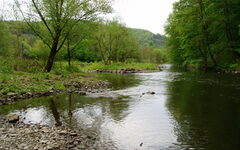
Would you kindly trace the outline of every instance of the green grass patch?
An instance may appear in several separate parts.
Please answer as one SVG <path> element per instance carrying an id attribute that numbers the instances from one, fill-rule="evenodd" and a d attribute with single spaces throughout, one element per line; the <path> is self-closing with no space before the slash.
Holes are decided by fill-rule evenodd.
<path id="1" fill-rule="evenodd" d="M 84 67 L 80 68 L 84 71 L 91 70 L 112 70 L 127 69 L 131 68 L 143 70 L 156 70 L 157 68 L 156 69 L 156 64 L 150 63 L 123 63 L 119 62 L 117 63 L 113 63 L 110 65 L 105 65 L 101 62 L 95 62 L 93 63 L 83 63 L 82 66 Z"/>

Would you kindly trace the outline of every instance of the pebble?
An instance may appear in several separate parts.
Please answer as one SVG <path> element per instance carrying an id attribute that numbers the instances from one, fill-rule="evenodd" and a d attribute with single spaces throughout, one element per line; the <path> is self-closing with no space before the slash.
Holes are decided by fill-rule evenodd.
<path id="1" fill-rule="evenodd" d="M 0 122 L 0 149 L 9 150 L 15 149 L 38 150 L 48 150 L 52 149 L 53 150 L 84 149 L 92 149 L 105 150 L 109 149 L 113 150 L 118 149 L 114 145 L 110 146 L 101 142 L 100 138 L 96 136 L 97 134 L 91 131 L 87 131 L 82 129 L 71 129 L 62 126 L 58 127 L 53 126 L 55 127 L 36 125 L 32 125 L 34 124 L 29 125 L 21 123 L 12 124 L 5 122 Z"/>

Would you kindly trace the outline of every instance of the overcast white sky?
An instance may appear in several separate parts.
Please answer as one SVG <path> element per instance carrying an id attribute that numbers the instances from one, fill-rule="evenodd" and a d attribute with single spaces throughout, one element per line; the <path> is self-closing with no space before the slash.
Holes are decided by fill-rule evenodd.
<path id="1" fill-rule="evenodd" d="M 154 33 L 159 33 L 163 34 L 164 32 L 164 25 L 166 22 L 169 15 L 172 11 L 172 4 L 178 0 L 115 0 L 113 7 L 115 11 L 115 15 L 120 17 L 123 23 L 124 22 L 128 27 L 146 29 Z"/>
<path id="2" fill-rule="evenodd" d="M 121 19 L 121 21 L 127 25 L 129 27 L 135 28 L 146 29 L 154 33 L 159 33 L 163 34 L 164 32 L 164 24 L 165 24 L 168 17 L 168 16 L 172 10 L 172 5 L 176 0 L 115 0 L 113 7 L 115 11 L 113 15 Z M 12 0 L 0 0 L 0 9 L 4 8 L 8 5 L 7 3 L 14 1 Z"/>

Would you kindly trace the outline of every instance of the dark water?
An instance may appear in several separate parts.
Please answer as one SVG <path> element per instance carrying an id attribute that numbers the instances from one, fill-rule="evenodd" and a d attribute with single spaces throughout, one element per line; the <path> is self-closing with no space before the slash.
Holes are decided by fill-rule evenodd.
<path id="1" fill-rule="evenodd" d="M 0 114 L 17 113 L 25 117 L 23 120 L 26 123 L 36 123 L 54 125 L 60 125 L 64 124 L 73 128 L 90 128 L 96 130 L 99 134 L 103 142 L 112 141 L 118 149 L 125 150 L 143 149 L 150 150 L 180 149 L 229 150 L 240 150 L 240 77 L 235 75 L 197 72 L 187 72 L 180 70 L 170 69 L 168 65 L 162 72 L 152 73 L 145 73 L 130 75 L 100 74 L 99 78 L 108 80 L 112 83 L 111 88 L 114 90 L 110 92 L 92 94 L 86 97 L 82 97 L 77 95 L 59 95 L 51 97 L 40 98 L 16 102 L 15 104 L 0 107 Z M 149 91 L 155 91 L 155 95 L 141 94 Z M 140 148 L 140 143 L 144 144 Z"/>

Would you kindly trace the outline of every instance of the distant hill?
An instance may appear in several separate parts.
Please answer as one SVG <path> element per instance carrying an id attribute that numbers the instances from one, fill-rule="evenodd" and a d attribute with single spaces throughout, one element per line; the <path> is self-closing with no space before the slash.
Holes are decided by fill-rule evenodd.
<path id="1" fill-rule="evenodd" d="M 154 47 L 159 48 L 163 46 L 164 46 L 165 42 L 165 36 L 164 36 L 160 34 L 155 34 L 147 30 L 141 29 L 129 28 L 130 32 L 134 35 L 141 46 L 141 47 L 145 47 L 150 46 L 150 45 Z"/>

